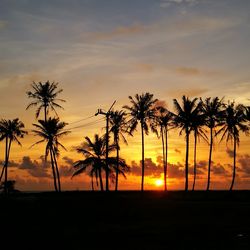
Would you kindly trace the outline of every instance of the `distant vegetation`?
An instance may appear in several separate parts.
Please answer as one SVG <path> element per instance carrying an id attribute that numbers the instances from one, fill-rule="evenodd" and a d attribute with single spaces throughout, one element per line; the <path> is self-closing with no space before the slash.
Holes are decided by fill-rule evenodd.
<path id="1" fill-rule="evenodd" d="M 179 130 L 179 135 L 184 135 L 186 143 L 185 172 L 185 191 L 191 190 L 189 183 L 189 162 L 190 140 L 194 140 L 194 162 L 193 185 L 191 189 L 195 191 L 197 158 L 196 154 L 198 138 L 201 138 L 209 144 L 208 161 L 207 186 L 206 190 L 210 189 L 211 176 L 210 177 L 213 152 L 214 138 L 219 136 L 221 141 L 225 140 L 233 142 L 233 169 L 230 190 L 233 190 L 236 173 L 236 166 L 237 148 L 240 143 L 240 134 L 243 133 L 249 136 L 250 122 L 250 107 L 230 101 L 226 102 L 218 97 L 198 98 L 190 98 L 184 95 L 179 102 L 177 99 L 173 99 L 174 111 L 169 110 L 164 106 L 150 93 L 144 93 L 140 95 L 136 93 L 135 97 L 129 96 L 129 104 L 124 106 L 122 110 L 114 110 L 112 109 L 105 113 L 107 123 L 106 128 L 106 133 L 101 136 L 95 134 L 93 140 L 87 137 L 81 145 L 76 147 L 76 152 L 83 154 L 83 159 L 77 160 L 73 166 L 75 171 L 72 177 L 85 172 L 90 176 L 92 189 L 94 191 L 94 181 L 101 191 L 108 190 L 108 178 L 115 186 L 115 190 L 118 191 L 119 174 L 126 178 L 129 167 L 124 159 L 120 158 L 121 140 L 127 145 L 127 136 L 132 136 L 139 125 L 141 136 L 141 168 L 142 172 L 141 177 L 141 191 L 144 191 L 144 172 L 145 168 L 144 141 L 144 137 L 149 134 L 150 130 L 158 136 L 162 144 L 163 173 L 164 177 L 164 188 L 167 192 L 168 164 L 168 134 L 170 130 L 175 129 Z M 27 96 L 33 100 L 26 108 L 36 107 L 35 117 L 38 119 L 42 110 L 44 119 L 39 119 L 37 123 L 33 124 L 35 129 L 31 131 L 41 139 L 34 144 L 46 143 L 45 150 L 45 160 L 49 155 L 53 178 L 55 191 L 61 192 L 61 184 L 57 159 L 60 153 L 59 148 L 67 149 L 58 141 L 61 137 L 66 135 L 71 132 L 65 129 L 67 123 L 61 122 L 56 110 L 58 108 L 64 108 L 57 102 L 66 102 L 57 96 L 63 91 L 58 88 L 58 83 L 48 81 L 44 83 L 40 82 L 31 84 L 32 90 L 27 92 Z M 19 138 L 23 138 L 27 133 L 24 129 L 24 124 L 17 118 L 13 120 L 0 119 L 0 140 L 5 142 L 5 160 L 1 172 L 0 181 L 6 195 L 9 190 L 13 190 L 13 185 L 8 184 L 12 183 L 8 178 L 8 166 L 12 142 L 16 142 L 21 145 Z M 106 188 L 104 188 L 104 172 L 106 181 Z M 56 117 L 51 117 L 52 111 Z M 110 156 L 114 151 L 116 156 Z"/>

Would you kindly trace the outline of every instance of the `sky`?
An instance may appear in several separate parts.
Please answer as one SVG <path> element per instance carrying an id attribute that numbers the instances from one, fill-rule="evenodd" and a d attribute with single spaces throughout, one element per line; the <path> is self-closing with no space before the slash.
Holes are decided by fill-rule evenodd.
<path id="1" fill-rule="evenodd" d="M 174 98 L 180 99 L 183 94 L 191 98 L 217 96 L 249 106 L 250 86 L 249 62 L 250 50 L 250 0 L 118 0 L 59 0 L 0 0 L 0 118 L 8 119 L 21 118 L 30 134 L 22 140 L 22 147 L 13 144 L 10 158 L 11 162 L 10 177 L 16 180 L 16 186 L 21 190 L 53 190 L 50 168 L 44 161 L 44 146 L 29 147 L 39 139 L 32 134 L 32 123 L 36 122 L 34 109 L 25 110 L 30 101 L 25 93 L 30 90 L 32 81 L 43 82 L 48 80 L 58 82 L 63 91 L 59 97 L 67 101 L 62 104 L 65 110 L 59 110 L 60 119 L 68 123 L 68 129 L 72 128 L 71 134 L 61 140 L 68 150 L 62 151 L 59 160 L 62 178 L 62 186 L 63 190 L 90 189 L 89 177 L 84 175 L 71 179 L 73 163 L 83 157 L 75 152 L 74 147 L 80 145 L 86 135 L 92 138 L 95 133 L 103 134 L 105 123 L 101 116 L 88 118 L 94 115 L 98 108 L 107 109 L 116 100 L 115 109 L 121 109 L 123 105 L 129 104 L 128 96 L 148 92 L 153 93 L 154 97 L 165 102 L 171 111 Z M 169 189 L 182 189 L 184 185 L 185 140 L 176 130 L 169 133 Z M 232 144 L 219 143 L 219 138 L 216 143 L 213 160 L 212 181 L 211 188 L 216 189 L 229 189 L 232 172 Z M 131 172 L 120 184 L 120 189 L 140 189 L 140 159 L 141 151 L 140 136 L 139 132 L 128 138 L 128 146 L 122 144 L 121 153 L 131 167 Z M 162 171 L 161 144 L 155 135 L 151 134 L 145 138 L 146 176 L 145 189 L 162 189 L 154 184 L 157 179 L 162 179 Z M 238 151 L 236 188 L 242 189 L 250 188 L 250 165 L 249 138 L 242 136 L 240 147 Z M 197 188 L 202 189 L 206 186 L 206 175 L 208 152 L 208 146 L 203 141 L 199 145 L 199 172 Z M 0 146 L 0 160 L 4 160 L 4 142 Z M 190 150 L 190 171 L 192 171 L 192 150 Z"/>

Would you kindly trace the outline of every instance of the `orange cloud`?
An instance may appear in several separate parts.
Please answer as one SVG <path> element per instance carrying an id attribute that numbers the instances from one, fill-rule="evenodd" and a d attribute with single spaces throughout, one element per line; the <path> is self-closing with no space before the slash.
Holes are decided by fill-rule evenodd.
<path id="1" fill-rule="evenodd" d="M 187 76 L 194 76 L 199 75 L 203 72 L 202 71 L 196 68 L 190 67 L 179 67 L 174 70 L 179 74 Z"/>

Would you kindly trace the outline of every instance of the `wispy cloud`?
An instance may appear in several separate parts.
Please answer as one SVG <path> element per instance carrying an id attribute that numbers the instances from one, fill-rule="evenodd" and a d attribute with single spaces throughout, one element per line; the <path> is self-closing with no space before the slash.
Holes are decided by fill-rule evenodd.
<path id="1" fill-rule="evenodd" d="M 93 41 L 97 41 L 108 40 L 119 37 L 129 36 L 139 34 L 146 32 L 149 28 L 149 27 L 141 25 L 142 24 L 134 24 L 130 26 L 120 26 L 110 31 L 98 32 L 93 32 L 88 34 L 87 39 Z"/>
<path id="2" fill-rule="evenodd" d="M 179 5 L 181 4 L 194 5 L 199 3 L 203 1 L 200 0 L 161 0 L 160 6 L 163 8 L 169 7 L 170 6 L 174 4 L 178 4 Z"/>

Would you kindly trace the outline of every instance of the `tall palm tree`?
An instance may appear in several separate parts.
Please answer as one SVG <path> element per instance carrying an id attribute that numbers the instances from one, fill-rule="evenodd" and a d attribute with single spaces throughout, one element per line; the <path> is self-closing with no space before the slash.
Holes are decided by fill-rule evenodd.
<path id="1" fill-rule="evenodd" d="M 8 165 L 11 147 L 12 142 L 17 142 L 21 147 L 21 144 L 19 140 L 19 138 L 23 138 L 26 133 L 27 135 L 27 132 L 23 130 L 24 126 L 24 124 L 17 118 L 12 120 L 8 120 L 2 119 L 0 122 L 0 141 L 4 140 L 5 138 L 5 162 L 1 173 L 0 180 L 0 182 L 2 178 L 5 173 L 5 182 L 4 180 L 5 193 L 9 192 L 8 191 L 7 189 L 8 175 Z"/>
<path id="2" fill-rule="evenodd" d="M 165 108 L 161 106 L 160 106 L 158 107 L 157 108 L 158 113 L 157 111 L 156 122 L 157 124 L 160 128 L 160 133 L 162 143 L 163 157 L 164 177 L 164 190 L 167 191 L 167 186 L 168 166 L 168 131 L 172 128 L 173 124 L 173 114 Z"/>
<path id="3" fill-rule="evenodd" d="M 204 129 L 205 123 L 205 116 L 202 112 L 202 102 L 200 101 L 197 106 L 198 111 L 199 110 L 193 118 L 191 127 L 191 131 L 193 131 L 194 137 L 194 162 L 193 185 L 192 189 L 194 192 L 196 182 L 197 170 L 197 160 L 196 162 L 197 156 L 196 158 L 197 152 L 197 140 L 201 138 L 206 142 L 208 142 L 208 139 L 206 134 L 206 130 Z"/>
<path id="4" fill-rule="evenodd" d="M 210 182 L 211 166 L 212 158 L 213 142 L 216 131 L 216 128 L 218 124 L 223 108 L 223 99 L 220 100 L 218 97 L 213 98 L 209 97 L 204 100 L 203 103 L 202 107 L 202 111 L 205 117 L 205 123 L 208 128 L 209 128 L 210 132 L 210 137 L 209 146 L 210 144 L 209 152 L 208 171 L 208 175 L 207 186 L 206 190 L 208 191 L 210 187 Z"/>
<path id="5" fill-rule="evenodd" d="M 232 180 L 230 188 L 230 191 L 232 191 L 234 185 L 236 173 L 236 150 L 238 145 L 239 147 L 240 139 L 240 132 L 243 132 L 248 135 L 249 127 L 245 124 L 247 120 L 244 112 L 246 108 L 242 105 L 237 105 L 233 102 L 227 104 L 225 109 L 222 115 L 222 118 L 218 125 L 221 127 L 217 132 L 216 134 L 222 134 L 221 141 L 225 138 L 227 142 L 229 141 L 233 141 L 233 173 Z"/>
<path id="6" fill-rule="evenodd" d="M 116 146 L 116 161 L 117 161 L 116 165 L 115 182 L 115 191 L 119 190 L 118 189 L 119 163 L 119 159 L 120 141 L 120 137 L 121 137 L 124 143 L 127 144 L 127 139 L 126 141 L 125 135 L 127 132 L 127 128 L 126 113 L 122 110 L 118 111 L 111 111 L 110 118 L 111 127 L 110 130 L 113 134 L 114 138 L 114 143 Z"/>
<path id="7" fill-rule="evenodd" d="M 191 100 L 187 97 L 184 95 L 182 98 L 182 102 L 180 105 L 176 99 L 173 100 L 174 108 L 176 112 L 174 115 L 174 120 L 173 120 L 175 127 L 179 127 L 181 129 L 180 131 L 180 135 L 182 135 L 183 131 L 184 131 L 186 138 L 186 151 L 185 170 L 185 191 L 188 191 L 188 168 L 189 160 L 188 162 L 189 156 L 189 137 L 192 127 L 192 123 L 194 119 L 200 111 L 199 106 L 200 105 L 196 105 L 197 101 L 197 97 L 192 100 Z"/>
<path id="8" fill-rule="evenodd" d="M 144 156 L 144 132 L 147 136 L 149 132 L 149 127 L 151 124 L 151 122 L 155 117 L 156 110 L 155 107 L 155 103 L 159 100 L 155 99 L 154 100 L 153 94 L 151 94 L 147 92 L 140 95 L 136 94 L 134 100 L 132 96 L 129 96 L 129 101 L 130 99 L 131 106 L 126 105 L 122 108 L 124 108 L 129 111 L 129 114 L 130 118 L 128 121 L 129 129 L 129 133 L 133 133 L 136 129 L 139 121 L 141 129 L 142 147 L 142 160 L 141 158 L 142 166 L 142 172 L 141 191 L 145 190 L 144 189 L 144 171 L 145 167 Z M 152 128 L 153 130 L 155 129 L 151 125 L 151 130 Z"/>
<path id="9" fill-rule="evenodd" d="M 34 144 L 32 146 L 45 142 L 46 142 L 45 155 L 46 160 L 48 155 L 50 155 L 51 164 L 54 182 L 54 185 L 55 191 L 61 191 L 61 186 L 58 166 L 57 162 L 57 158 L 59 155 L 59 147 L 63 148 L 65 150 L 67 149 L 59 142 L 59 138 L 66 135 L 70 133 L 70 131 L 68 131 L 64 130 L 64 127 L 68 124 L 64 122 L 60 122 L 59 118 L 53 118 L 49 117 L 48 120 L 38 120 L 38 124 L 33 124 L 33 126 L 37 129 L 33 130 L 32 130 L 35 134 L 36 135 L 40 136 L 42 139 Z"/>
<path id="10" fill-rule="evenodd" d="M 44 109 L 44 117 L 45 121 L 47 120 L 47 116 L 50 108 L 58 116 L 55 108 L 61 108 L 63 107 L 58 104 L 57 105 L 57 101 L 65 102 L 65 100 L 57 98 L 58 94 L 62 92 L 63 90 L 61 89 L 57 90 L 58 86 L 58 83 L 56 83 L 47 81 L 47 82 L 44 83 L 40 82 L 37 83 L 33 82 L 31 86 L 33 90 L 33 93 L 32 91 L 28 91 L 27 93 L 28 97 L 34 99 L 27 107 L 26 109 L 28 109 L 33 106 L 37 107 L 36 114 L 36 118 L 38 118 L 41 110 Z"/>
<path id="11" fill-rule="evenodd" d="M 85 137 L 85 142 L 80 146 L 76 148 L 77 152 L 82 154 L 86 159 L 77 161 L 74 165 L 75 171 L 72 177 L 80 174 L 90 169 L 88 174 L 92 177 L 94 176 L 99 179 L 101 192 L 103 189 L 102 171 L 106 171 L 106 141 L 105 137 L 99 137 L 96 133 L 94 136 L 94 142 L 89 137 Z M 109 171 L 111 174 L 114 170 L 121 174 L 125 177 L 125 172 L 129 171 L 124 159 L 119 158 L 119 167 L 117 167 L 117 157 L 108 157 L 108 166 L 110 167 Z M 109 145 L 109 152 L 110 152 L 116 149 L 116 145 L 112 144 L 113 145 Z M 93 179 L 91 181 L 92 188 L 93 190 Z"/>

